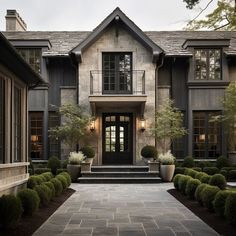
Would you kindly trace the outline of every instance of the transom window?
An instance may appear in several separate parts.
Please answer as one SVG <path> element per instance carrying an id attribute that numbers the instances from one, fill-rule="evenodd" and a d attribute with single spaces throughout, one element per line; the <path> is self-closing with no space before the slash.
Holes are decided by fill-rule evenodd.
<path id="1" fill-rule="evenodd" d="M 195 79 L 198 80 L 220 80 L 221 78 L 221 50 L 219 49 L 195 49 L 194 58 L 195 56 Z"/>
<path id="2" fill-rule="evenodd" d="M 41 49 L 39 48 L 17 48 L 18 53 L 22 56 L 29 65 L 38 73 L 42 72 L 41 71 Z"/>

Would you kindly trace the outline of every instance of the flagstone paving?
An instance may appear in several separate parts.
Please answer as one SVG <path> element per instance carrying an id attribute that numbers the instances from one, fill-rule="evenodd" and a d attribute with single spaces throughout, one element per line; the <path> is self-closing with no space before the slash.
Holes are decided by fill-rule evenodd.
<path id="1" fill-rule="evenodd" d="M 59 235 L 63 236 L 70 235 L 97 236 L 189 236 L 216 236 L 218 234 L 173 197 L 165 190 L 172 188 L 173 184 L 72 184 L 72 186 L 76 191 L 33 235 L 35 236 L 50 236 Z"/>

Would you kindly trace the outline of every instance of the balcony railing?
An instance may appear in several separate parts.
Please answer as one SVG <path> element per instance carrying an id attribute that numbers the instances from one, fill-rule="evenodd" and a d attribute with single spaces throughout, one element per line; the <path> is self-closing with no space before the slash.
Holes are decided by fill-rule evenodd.
<path id="1" fill-rule="evenodd" d="M 122 71 L 102 70 L 93 70 L 91 71 L 90 72 L 90 94 L 93 95 L 128 95 L 144 95 L 145 93 L 145 71 L 143 70 Z"/>

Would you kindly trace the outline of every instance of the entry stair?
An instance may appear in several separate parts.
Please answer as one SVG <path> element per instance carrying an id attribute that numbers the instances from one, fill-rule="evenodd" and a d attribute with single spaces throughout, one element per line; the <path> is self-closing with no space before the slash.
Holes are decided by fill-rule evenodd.
<path id="1" fill-rule="evenodd" d="M 155 183 L 159 183 L 161 182 L 161 178 L 159 176 L 159 172 L 149 172 L 147 166 L 92 166 L 91 171 L 92 172 L 88 172 L 82 173 L 82 177 L 78 178 L 78 182 L 81 183 L 87 183 L 85 184 L 92 183 L 90 184 L 97 183 L 134 183 L 138 184 L 140 183 L 144 184 Z"/>

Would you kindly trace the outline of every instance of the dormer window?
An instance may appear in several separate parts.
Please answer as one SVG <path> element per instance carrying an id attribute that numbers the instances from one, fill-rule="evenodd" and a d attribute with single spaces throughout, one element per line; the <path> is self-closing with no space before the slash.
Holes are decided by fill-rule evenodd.
<path id="1" fill-rule="evenodd" d="M 194 69 L 195 75 L 194 79 L 197 80 L 221 80 L 221 49 L 196 49 L 194 51 L 194 55 L 195 67 Z"/>

